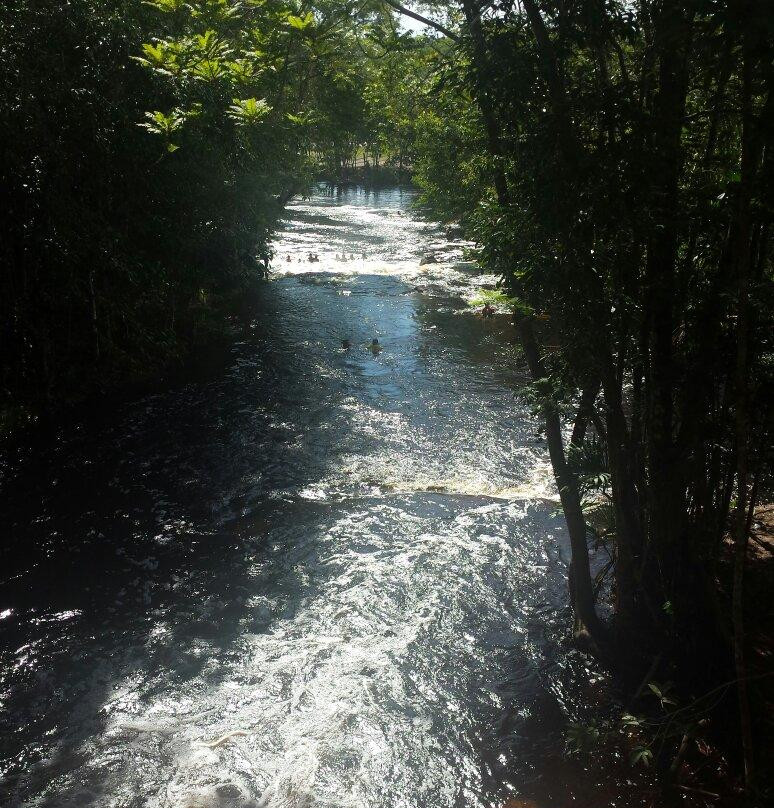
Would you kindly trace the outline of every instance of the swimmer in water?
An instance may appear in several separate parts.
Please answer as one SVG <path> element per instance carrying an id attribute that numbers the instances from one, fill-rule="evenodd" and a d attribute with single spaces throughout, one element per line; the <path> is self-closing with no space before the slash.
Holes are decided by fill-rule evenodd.
<path id="1" fill-rule="evenodd" d="M 383 349 L 379 342 L 377 338 L 373 338 L 373 339 L 369 347 L 369 349 L 375 357 Z"/>
<path id="2" fill-rule="evenodd" d="M 351 346 L 350 340 L 348 339 L 343 339 L 342 342 L 342 349 L 345 350 L 349 350 Z"/>
<path id="3" fill-rule="evenodd" d="M 485 318 L 492 317 L 495 312 L 495 308 L 488 303 L 485 303 L 481 312 L 481 316 Z"/>

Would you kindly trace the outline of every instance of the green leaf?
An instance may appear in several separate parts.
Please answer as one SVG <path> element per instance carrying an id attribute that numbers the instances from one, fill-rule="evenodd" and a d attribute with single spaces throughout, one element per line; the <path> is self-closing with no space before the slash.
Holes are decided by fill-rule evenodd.
<path id="1" fill-rule="evenodd" d="M 240 60 L 230 61 L 225 64 L 230 73 L 233 80 L 240 83 L 246 83 L 254 78 L 255 74 L 255 66 L 249 61 L 240 58 Z"/>
<path id="2" fill-rule="evenodd" d="M 291 113 L 286 113 L 287 119 L 296 124 L 300 125 L 304 125 L 308 124 L 311 120 L 312 116 L 310 112 L 306 112 L 299 115 L 295 115 Z"/>
<path id="3" fill-rule="evenodd" d="M 303 18 L 295 15 L 289 14 L 287 17 L 287 21 L 290 26 L 298 30 L 303 30 L 305 29 L 314 23 L 314 15 L 310 10 Z"/>
<path id="4" fill-rule="evenodd" d="M 233 99 L 233 104 L 228 108 L 227 115 L 239 125 L 243 126 L 257 123 L 264 119 L 271 111 L 271 106 L 267 103 L 265 99 L 247 98 L 248 99 Z"/>
<path id="5" fill-rule="evenodd" d="M 601 733 L 598 727 L 582 724 L 577 722 L 573 722 L 569 724 L 566 734 L 566 739 L 568 751 L 572 753 L 589 753 L 594 751 L 598 747 L 601 737 Z"/>
<path id="6" fill-rule="evenodd" d="M 145 67 L 167 75 L 171 75 L 179 70 L 178 57 L 178 48 L 176 43 L 164 41 L 159 41 L 157 44 L 143 43 L 141 47 L 144 56 L 132 56 L 131 58 L 141 64 Z"/>
<path id="7" fill-rule="evenodd" d="M 632 728 L 639 727 L 641 723 L 641 719 L 637 717 L 630 714 L 624 714 L 621 719 L 622 725 Z"/>
<path id="8" fill-rule="evenodd" d="M 183 8 L 186 4 L 185 0 L 144 0 L 144 4 L 151 6 L 164 13 L 172 13 L 178 11 Z"/>
<path id="9" fill-rule="evenodd" d="M 469 305 L 474 306 L 484 305 L 484 303 L 497 304 L 509 307 L 518 307 L 519 301 L 515 298 L 508 295 L 500 290 L 479 289 L 475 297 L 469 300 Z"/>
<path id="10" fill-rule="evenodd" d="M 641 762 L 643 766 L 648 767 L 654 758 L 652 752 L 648 747 L 640 746 L 633 749 L 630 755 L 630 761 L 631 765 L 635 765 Z"/>
<path id="11" fill-rule="evenodd" d="M 180 129 L 185 122 L 187 115 L 181 108 L 176 108 L 167 114 L 161 111 L 145 112 L 146 122 L 137 124 L 152 134 L 161 136 L 170 141 L 172 134 Z"/>
<path id="12" fill-rule="evenodd" d="M 225 73 L 226 69 L 220 61 L 212 59 L 204 59 L 193 67 L 192 74 L 195 78 L 204 81 L 213 81 L 219 78 Z"/>

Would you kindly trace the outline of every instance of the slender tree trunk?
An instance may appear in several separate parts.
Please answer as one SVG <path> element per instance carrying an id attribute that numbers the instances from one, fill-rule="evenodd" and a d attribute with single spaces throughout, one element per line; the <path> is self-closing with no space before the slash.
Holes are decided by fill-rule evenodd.
<path id="1" fill-rule="evenodd" d="M 577 477 L 568 465 L 564 451 L 560 418 L 557 408 L 547 400 L 541 408 L 547 435 L 550 457 L 570 538 L 572 557 L 569 574 L 569 585 L 575 620 L 575 634 L 578 639 L 592 638 L 598 642 L 604 639 L 604 631 L 594 606 L 594 590 L 590 571 L 585 518 L 583 514 Z M 486 44 L 481 24 L 479 10 L 471 0 L 463 0 L 463 8 L 473 47 L 473 65 L 477 99 L 484 121 L 489 151 L 495 162 L 494 183 L 499 205 L 505 208 L 511 203 L 505 174 L 500 130 L 487 88 L 489 72 Z M 518 323 L 521 342 L 533 381 L 541 381 L 546 375 L 540 356 L 531 318 L 525 317 Z M 561 107 L 559 117 L 563 153 L 570 151 L 564 107 L 559 99 Z M 554 85 L 554 91 L 561 87 Z"/>
<path id="2" fill-rule="evenodd" d="M 605 403 L 607 446 L 616 521 L 616 601 L 617 613 L 625 625 L 631 626 L 641 619 L 637 607 L 638 584 L 635 571 L 642 546 L 642 530 L 639 517 L 639 505 L 633 456 L 630 450 L 630 435 L 623 409 L 621 382 L 613 367 L 612 358 L 608 357 L 604 362 L 603 387 Z"/>
<path id="3" fill-rule="evenodd" d="M 651 170 L 653 175 L 651 203 L 657 215 L 656 226 L 651 229 L 647 251 L 646 274 L 646 315 L 648 324 L 650 360 L 647 397 L 650 538 L 653 544 L 653 565 L 647 582 L 663 602 L 675 599 L 681 569 L 683 548 L 680 544 L 684 516 L 682 459 L 674 452 L 674 379 L 673 350 L 675 274 L 678 251 L 678 185 L 682 164 L 681 139 L 687 89 L 687 58 L 691 45 L 692 20 L 678 3 L 666 3 L 654 21 L 656 49 L 659 62 L 658 88 L 654 108 Z"/>
<path id="4" fill-rule="evenodd" d="M 570 444 L 570 448 L 580 449 L 583 445 L 588 424 L 591 419 L 594 406 L 601 385 L 598 379 L 584 386 L 580 399 L 571 437 Z"/>
<path id="5" fill-rule="evenodd" d="M 749 532 L 747 515 L 749 476 L 749 446 L 750 424 L 748 383 L 749 349 L 749 287 L 751 220 L 750 207 L 753 183 L 757 167 L 757 157 L 753 129 L 751 35 L 746 29 L 743 36 L 742 87 L 742 142 L 741 177 L 738 200 L 735 250 L 737 282 L 737 344 L 735 386 L 735 417 L 737 496 L 734 519 L 735 558 L 733 584 L 732 609 L 734 636 L 734 652 L 746 786 L 751 787 L 754 773 L 754 752 L 747 680 L 748 676 L 745 647 L 743 585 Z"/>
<path id="6" fill-rule="evenodd" d="M 636 555 L 641 544 L 636 479 L 629 450 L 628 431 L 621 401 L 621 386 L 609 350 L 605 349 L 602 361 L 601 375 L 606 407 L 606 427 L 605 436 L 610 464 L 617 529 L 616 592 L 620 616 L 628 621 L 635 613 L 635 596 L 637 588 L 634 571 Z M 561 67 L 544 21 L 535 0 L 522 0 L 538 51 L 554 117 L 559 159 L 565 166 L 565 175 L 570 176 L 581 149 L 573 131 L 568 102 L 564 86 Z M 598 287 L 597 277 L 592 272 L 585 272 L 589 291 L 595 291 L 598 303 L 604 299 L 604 291 Z M 574 218 L 577 208 L 571 202 L 573 196 L 572 187 L 568 182 L 566 192 L 566 213 Z M 568 221 L 567 230 L 572 232 L 572 223 Z"/>
<path id="7" fill-rule="evenodd" d="M 594 606 L 594 587 L 591 579 L 586 532 L 586 524 L 582 509 L 578 479 L 567 463 L 563 446 L 559 413 L 549 401 L 543 407 L 550 456 L 570 537 L 572 552 L 570 575 L 570 588 L 576 619 L 576 638 L 588 633 L 597 641 L 604 640 L 604 631 Z M 573 164 L 578 153 L 578 145 L 572 133 L 561 72 L 543 20 L 534 0 L 523 0 L 526 13 L 537 44 L 550 96 L 554 116 L 559 160 L 569 166 Z M 521 341 L 533 380 L 538 381 L 546 376 L 542 365 L 531 319 L 523 318 L 520 324 Z M 478 14 L 473 16 L 472 34 L 475 50 L 477 39 L 484 46 Z M 495 137 L 489 134 L 490 148 L 494 149 L 497 157 L 501 158 L 501 145 L 495 128 Z M 589 408 L 589 414 L 593 416 L 593 408 Z M 490 109 L 492 121 L 494 116 Z"/>
<path id="8" fill-rule="evenodd" d="M 91 313 L 91 322 L 93 338 L 94 358 L 99 361 L 100 355 L 100 341 L 98 317 L 96 296 L 94 284 L 94 270 L 92 269 L 89 274 L 89 293 Z"/>
<path id="9" fill-rule="evenodd" d="M 489 151 L 495 163 L 493 180 L 499 204 L 506 207 L 509 203 L 509 192 L 503 164 L 503 150 L 500 135 L 500 129 L 487 87 L 490 70 L 486 44 L 481 23 L 479 8 L 472 0 L 463 0 L 463 10 L 472 42 L 473 56 L 473 72 L 476 91 L 476 98 L 483 117 Z"/>
<path id="10" fill-rule="evenodd" d="M 560 415 L 552 401 L 545 400 L 541 406 L 546 431 L 550 457 L 570 538 L 572 557 L 570 568 L 570 588 L 575 619 L 575 634 L 577 639 L 585 639 L 588 635 L 597 640 L 602 636 L 602 627 L 595 610 L 593 585 L 591 577 L 586 534 L 586 524 L 582 509 L 577 477 L 567 464 L 563 444 Z M 519 323 L 519 331 L 532 378 L 537 382 L 547 377 L 540 356 L 531 318 L 523 317 Z"/>

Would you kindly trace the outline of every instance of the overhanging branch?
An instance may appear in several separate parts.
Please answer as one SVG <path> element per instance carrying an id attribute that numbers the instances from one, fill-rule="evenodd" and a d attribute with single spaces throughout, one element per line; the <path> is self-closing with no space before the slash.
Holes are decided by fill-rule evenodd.
<path id="1" fill-rule="evenodd" d="M 384 0 L 385 3 L 400 13 L 437 30 L 449 38 L 456 42 L 460 42 L 460 37 L 449 29 L 441 24 L 423 16 L 407 8 L 395 0 Z"/>

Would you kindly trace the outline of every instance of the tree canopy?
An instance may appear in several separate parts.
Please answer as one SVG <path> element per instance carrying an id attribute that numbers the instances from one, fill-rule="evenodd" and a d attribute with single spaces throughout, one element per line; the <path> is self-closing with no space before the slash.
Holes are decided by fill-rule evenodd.
<path id="1" fill-rule="evenodd" d="M 260 1 L 76 0 L 51 3 L 34 0 L 10 0 L 0 11 L 4 42 L 0 55 L 3 108 L 0 137 L 3 143 L 2 183 L 5 212 L 0 305 L 3 351 L 0 382 L 4 418 L 25 417 L 158 370 L 183 353 L 201 333 L 218 329 L 234 295 L 267 268 L 270 238 L 285 200 L 305 189 L 323 166 L 334 177 L 358 156 L 411 157 L 413 95 L 404 78 L 402 57 L 419 64 L 424 52 L 422 42 L 399 32 L 390 7 L 326 1 L 310 7 L 292 2 Z"/>

